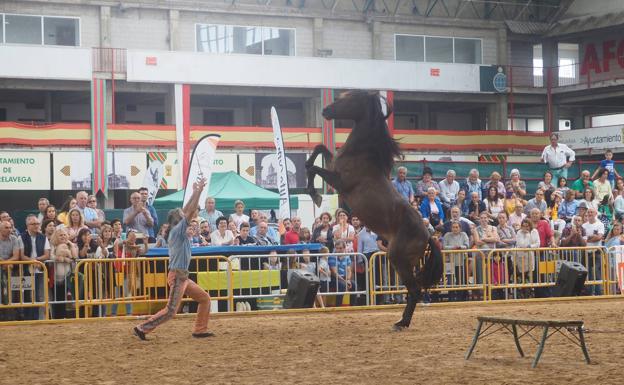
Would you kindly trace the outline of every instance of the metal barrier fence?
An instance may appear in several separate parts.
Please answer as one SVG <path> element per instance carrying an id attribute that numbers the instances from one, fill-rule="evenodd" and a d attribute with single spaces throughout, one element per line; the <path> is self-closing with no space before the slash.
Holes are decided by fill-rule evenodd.
<path id="1" fill-rule="evenodd" d="M 95 316 L 100 316 L 107 313 L 109 305 L 112 315 L 116 315 L 118 305 L 122 304 L 126 306 L 126 313 L 133 311 L 130 306 L 140 304 L 147 304 L 147 313 L 152 313 L 152 307 L 156 304 L 164 304 L 168 301 L 169 287 L 167 280 L 169 259 L 160 257 L 140 258 L 131 258 L 84 259 L 79 261 L 73 273 L 74 289 L 79 295 L 75 298 L 76 318 Z M 210 294 L 213 301 L 227 301 L 227 310 L 232 309 L 231 282 L 232 269 L 228 258 L 221 256 L 198 256 L 192 258 L 189 268 L 189 277 Z M 188 298 L 183 298 L 184 303 L 192 300 Z M 224 268 L 221 271 L 218 267 L 221 263 Z"/>
<path id="2" fill-rule="evenodd" d="M 486 272 L 485 254 L 480 249 L 471 249 L 467 250 L 443 250 L 444 268 L 444 277 L 438 286 L 429 290 L 434 296 L 447 295 L 449 301 L 459 301 L 466 300 L 471 296 L 485 301 L 487 299 Z M 398 274 L 392 266 L 385 251 L 372 254 L 369 263 L 370 268 L 369 273 L 371 303 L 376 305 L 379 300 L 387 303 L 392 301 L 393 296 L 406 294 L 407 290 L 400 282 Z M 402 300 L 395 297 L 394 302 Z"/>
<path id="3" fill-rule="evenodd" d="M 44 263 L 33 260 L 28 261 L 0 261 L 0 320 L 12 320 L 19 312 L 20 318 L 29 319 L 39 319 L 38 313 L 42 310 L 44 319 L 48 319 L 48 271 Z"/>
<path id="4" fill-rule="evenodd" d="M 563 247 L 559 248 L 522 248 L 494 249 L 490 251 L 487 257 L 487 281 L 489 299 L 497 299 L 522 298 L 531 296 L 530 289 L 534 291 L 535 297 L 550 297 L 551 287 L 555 286 L 562 261 L 575 262 L 580 263 L 588 269 L 588 275 L 585 285 L 587 294 L 600 295 L 609 293 L 608 282 L 608 262 L 604 255 L 604 247 Z"/>
<path id="5" fill-rule="evenodd" d="M 320 287 L 317 297 L 317 305 L 323 307 L 328 297 L 335 297 L 336 306 L 342 306 L 344 296 L 349 295 L 349 304 L 354 305 L 353 301 L 360 305 L 370 305 L 369 295 L 368 260 L 362 253 L 340 253 L 320 254 L 306 253 L 304 254 L 246 255 L 232 255 L 229 259 L 233 269 L 232 278 L 232 287 L 234 300 L 252 299 L 257 301 L 258 309 L 269 309 L 281 306 L 281 302 L 285 296 L 292 271 L 297 269 L 305 270 L 319 277 Z M 334 266 L 336 271 L 332 272 Z"/>
<path id="6" fill-rule="evenodd" d="M 610 294 L 624 294 L 624 246 L 612 246 L 607 249 L 607 255 L 608 277 L 607 286 Z"/>

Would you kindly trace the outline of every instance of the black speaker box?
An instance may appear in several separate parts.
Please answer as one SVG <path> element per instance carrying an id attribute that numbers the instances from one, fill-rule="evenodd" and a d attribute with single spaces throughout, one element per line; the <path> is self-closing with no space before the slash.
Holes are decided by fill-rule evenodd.
<path id="1" fill-rule="evenodd" d="M 318 277 L 304 270 L 293 270 L 291 274 L 286 297 L 283 304 L 283 308 L 309 308 L 313 307 L 314 303 L 320 284 Z"/>
<path id="2" fill-rule="evenodd" d="M 559 297 L 580 296 L 582 290 L 588 274 L 587 269 L 582 265 L 580 263 L 564 261 L 561 265 L 557 281 L 552 296 Z"/>

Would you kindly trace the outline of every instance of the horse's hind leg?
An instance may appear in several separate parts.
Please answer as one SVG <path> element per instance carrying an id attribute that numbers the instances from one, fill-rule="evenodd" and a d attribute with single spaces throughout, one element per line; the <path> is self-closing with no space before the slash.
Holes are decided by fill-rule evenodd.
<path id="1" fill-rule="evenodd" d="M 413 273 L 413 268 L 409 262 L 405 263 L 401 263 L 395 264 L 395 268 L 399 274 L 400 277 L 403 284 L 408 290 L 407 303 L 400 320 L 394 324 L 393 329 L 399 331 L 410 326 L 411 320 L 416 307 L 416 305 L 420 298 L 421 294 L 421 289 Z"/>

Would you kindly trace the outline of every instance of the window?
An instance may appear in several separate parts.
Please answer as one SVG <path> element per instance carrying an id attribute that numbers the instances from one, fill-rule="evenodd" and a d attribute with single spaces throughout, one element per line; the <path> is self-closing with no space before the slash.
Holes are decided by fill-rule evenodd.
<path id="1" fill-rule="evenodd" d="M 79 19 L 54 17 L 44 17 L 44 44 L 47 45 L 72 46 L 79 46 Z"/>
<path id="2" fill-rule="evenodd" d="M 426 37 L 425 42 L 425 60 L 428 62 L 453 63 L 453 38 Z"/>
<path id="3" fill-rule="evenodd" d="M 424 54 L 424 38 L 421 36 L 416 36 L 396 35 L 396 60 L 403 61 L 410 61 L 423 62 L 425 61 Z"/>
<path id="4" fill-rule="evenodd" d="M 80 24 L 78 18 L 64 17 L 54 17 L 44 16 L 0 14 L 0 22 L 4 21 L 4 29 L 0 27 L 0 43 L 19 44 L 53 45 L 68 46 L 80 46 Z"/>
<path id="5" fill-rule="evenodd" d="M 481 64 L 481 51 L 482 53 L 481 44 L 481 40 L 473 39 L 469 39 L 455 38 L 454 41 L 455 63 Z"/>
<path id="6" fill-rule="evenodd" d="M 400 35 L 395 35 L 395 60 L 400 61 L 432 62 L 445 63 L 457 63 L 478 64 L 482 64 L 482 43 L 481 39 L 443 37 Z"/>
<path id="7" fill-rule="evenodd" d="M 295 56 L 295 29 L 288 29 L 264 27 L 254 27 L 223 25 L 204 25 L 198 24 L 196 27 L 196 48 L 198 52 L 204 52 L 226 54 L 232 53 L 266 55 L 280 55 Z"/>
<path id="8" fill-rule="evenodd" d="M 41 17 L 37 16 L 9 15 L 5 15 L 5 19 L 6 43 L 25 44 L 42 44 Z"/>

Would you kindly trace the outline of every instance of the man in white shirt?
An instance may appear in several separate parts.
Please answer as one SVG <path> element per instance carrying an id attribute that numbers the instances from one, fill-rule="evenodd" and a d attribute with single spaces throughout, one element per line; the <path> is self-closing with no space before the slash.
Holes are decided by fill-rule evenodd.
<path id="1" fill-rule="evenodd" d="M 604 224 L 599 220 L 597 218 L 597 210 L 593 207 L 588 209 L 587 214 L 587 221 L 582 226 L 586 234 L 584 238 L 586 239 L 588 247 L 594 246 L 601 247 L 603 243 L 603 239 L 605 232 Z M 602 279 L 602 260 L 599 252 L 589 251 L 587 253 L 587 258 L 588 280 L 598 280 Z M 592 285 L 589 289 L 590 293 L 594 295 L 599 295 L 603 293 L 600 285 Z"/>
<path id="2" fill-rule="evenodd" d="M 561 176 L 567 179 L 568 169 L 571 166 L 575 159 L 575 152 L 566 145 L 558 143 L 558 134 L 552 133 L 550 136 L 550 145 L 546 146 L 543 151 L 541 156 L 541 160 L 548 165 L 553 177 L 552 183 L 556 186 L 558 186 L 558 180 Z"/>
<path id="3" fill-rule="evenodd" d="M 446 174 L 446 178 L 439 183 L 440 188 L 440 192 L 439 197 L 445 210 L 446 211 L 455 204 L 460 187 L 458 182 L 455 180 L 456 174 L 455 170 L 448 170 Z"/>

